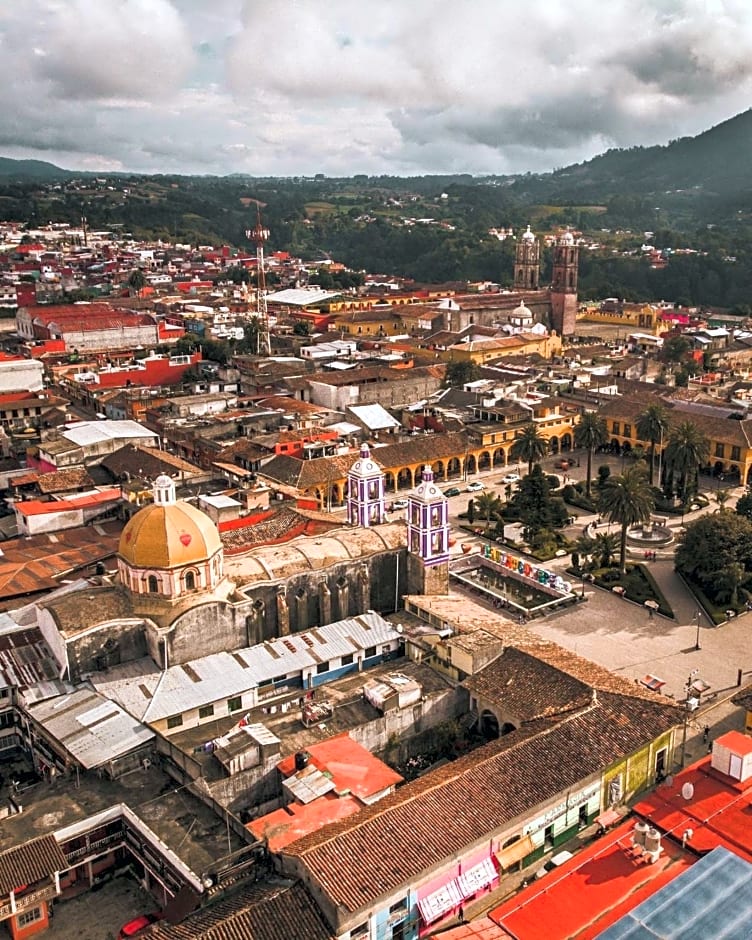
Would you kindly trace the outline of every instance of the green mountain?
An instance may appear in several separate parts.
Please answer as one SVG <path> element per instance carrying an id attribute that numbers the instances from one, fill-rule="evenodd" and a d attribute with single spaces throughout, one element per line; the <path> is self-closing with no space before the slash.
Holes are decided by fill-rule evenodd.
<path id="1" fill-rule="evenodd" d="M 40 181 L 64 178 L 72 175 L 70 171 L 62 169 L 51 163 L 44 161 L 22 159 L 18 160 L 0 156 L 0 178 L 7 180 L 40 180 Z"/>
<path id="2" fill-rule="evenodd" d="M 616 194 L 643 195 L 690 190 L 708 196 L 727 196 L 752 189 L 752 162 L 748 159 L 752 148 L 752 108 L 694 137 L 681 138 L 662 146 L 613 149 L 586 162 L 569 166 L 550 174 L 519 179 L 512 188 L 529 196 L 555 198 L 557 202 L 595 199 L 602 200 Z"/>

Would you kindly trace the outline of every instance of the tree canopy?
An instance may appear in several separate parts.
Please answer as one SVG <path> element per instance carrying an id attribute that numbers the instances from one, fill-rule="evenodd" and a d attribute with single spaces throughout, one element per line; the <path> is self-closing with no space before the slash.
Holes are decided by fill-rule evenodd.
<path id="1" fill-rule="evenodd" d="M 724 512 L 711 515 L 705 515 L 687 525 L 676 550 L 675 561 L 677 570 L 691 582 L 696 583 L 713 602 L 735 602 L 735 595 L 740 585 L 749 581 L 752 570 L 752 521 L 739 513 Z"/>

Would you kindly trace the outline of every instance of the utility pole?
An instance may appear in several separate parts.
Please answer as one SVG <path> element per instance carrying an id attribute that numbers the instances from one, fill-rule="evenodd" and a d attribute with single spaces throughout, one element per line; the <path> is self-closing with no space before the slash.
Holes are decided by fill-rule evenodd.
<path id="1" fill-rule="evenodd" d="M 696 699 L 690 697 L 691 688 L 694 677 L 698 674 L 698 670 L 694 669 L 690 673 L 685 684 L 685 701 L 683 727 L 681 759 L 681 768 L 685 767 L 686 749 L 687 731 L 690 713 L 696 708 L 698 703 Z"/>
<path id="2" fill-rule="evenodd" d="M 271 347 L 267 308 L 264 253 L 264 245 L 270 236 L 270 231 L 262 226 L 260 210 L 257 204 L 257 225 L 252 229 L 247 229 L 245 233 L 247 238 L 256 243 L 257 275 L 257 295 L 256 306 L 257 334 L 256 338 L 257 354 L 266 356 L 270 355 Z"/>

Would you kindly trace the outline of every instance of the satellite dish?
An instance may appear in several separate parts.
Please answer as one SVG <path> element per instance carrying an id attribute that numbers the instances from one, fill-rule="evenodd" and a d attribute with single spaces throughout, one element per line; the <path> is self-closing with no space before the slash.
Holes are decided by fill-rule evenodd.
<path id="1" fill-rule="evenodd" d="M 687 801 L 691 800 L 694 795 L 694 785 L 688 781 L 683 784 L 681 792 L 683 798 Z"/>

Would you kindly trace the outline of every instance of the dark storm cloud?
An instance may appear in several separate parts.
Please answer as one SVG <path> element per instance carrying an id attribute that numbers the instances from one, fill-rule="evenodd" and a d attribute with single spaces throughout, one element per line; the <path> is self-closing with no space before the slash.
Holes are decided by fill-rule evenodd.
<path id="1" fill-rule="evenodd" d="M 610 0 L 550 0 L 523 8 L 509 0 L 358 0 L 275 0 L 62 0 L 25 0 L 24 4 L 0 5 L 0 51 L 6 80 L 0 86 L 0 147 L 12 155 L 43 156 L 69 166 L 162 170 L 273 173 L 431 172 L 451 169 L 474 172 L 539 170 L 586 158 L 608 147 L 657 142 L 703 129 L 747 108 L 752 87 L 752 7 L 740 0 Z"/>

